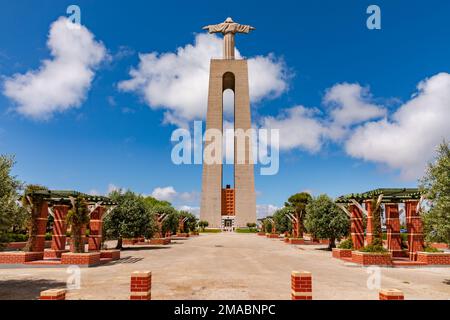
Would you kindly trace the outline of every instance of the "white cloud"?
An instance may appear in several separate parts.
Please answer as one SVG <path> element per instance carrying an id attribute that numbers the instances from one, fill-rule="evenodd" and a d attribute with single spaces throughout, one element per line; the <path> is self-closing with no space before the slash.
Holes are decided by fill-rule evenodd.
<path id="1" fill-rule="evenodd" d="M 279 116 L 275 117 L 270 116 L 262 118 L 260 124 L 261 128 L 272 129 L 279 129 L 280 135 L 279 144 L 280 150 L 286 150 L 298 148 L 312 152 L 316 152 L 320 150 L 323 142 L 323 137 L 327 132 L 327 128 L 316 117 L 318 114 L 318 110 L 314 109 L 309 109 L 302 106 L 296 106 L 292 108 L 283 110 Z"/>
<path id="2" fill-rule="evenodd" d="M 23 74 L 16 74 L 5 80 L 3 94 L 15 102 L 17 112 L 29 117 L 39 119 L 47 119 L 57 112 L 62 112 L 72 108 L 78 108 L 84 100 L 90 87 L 95 74 L 95 70 L 103 60 L 107 59 L 107 53 L 103 44 L 95 40 L 93 35 L 85 26 L 75 27 L 66 18 L 61 17 L 51 25 L 47 45 L 51 52 L 52 58 L 42 61 L 40 68 Z"/>
<path id="3" fill-rule="evenodd" d="M 270 204 L 261 204 L 263 205 L 258 205 L 256 206 L 257 216 L 258 219 L 273 215 L 274 212 L 279 209 L 278 207 Z"/>
<path id="4" fill-rule="evenodd" d="M 118 86 L 119 90 L 138 93 L 152 109 L 165 109 L 165 121 L 185 128 L 187 121 L 204 119 L 206 115 L 210 58 L 222 56 L 222 40 L 216 36 L 207 34 L 197 34 L 193 45 L 189 44 L 177 49 L 176 53 L 160 53 L 139 54 L 140 62 L 137 68 L 133 68 L 130 72 L 131 79 L 120 82 Z M 251 101 L 256 102 L 264 98 L 270 98 L 278 96 L 287 89 L 287 73 L 283 61 L 276 59 L 273 55 L 265 56 L 259 56 L 248 60 Z M 237 58 L 241 57 L 237 49 Z"/>
<path id="5" fill-rule="evenodd" d="M 173 187 L 171 186 L 167 187 L 158 187 L 154 189 L 151 195 L 155 198 L 162 201 L 172 201 L 177 194 L 177 193 Z"/>
<path id="6" fill-rule="evenodd" d="M 324 103 L 332 106 L 334 108 L 331 111 L 330 116 L 336 124 L 345 126 L 360 123 L 375 118 L 385 117 L 386 111 L 383 107 L 370 103 L 371 96 L 368 88 L 362 87 L 358 84 L 340 83 L 342 84 L 337 84 L 328 90 L 324 98 Z"/>
<path id="7" fill-rule="evenodd" d="M 190 206 L 185 205 L 177 207 L 177 210 L 181 211 L 185 211 L 189 212 L 193 214 L 197 217 L 199 218 L 200 216 L 200 207 L 194 206 Z"/>
<path id="8" fill-rule="evenodd" d="M 406 179 L 414 179 L 423 175 L 426 163 L 433 158 L 435 147 L 445 138 L 450 139 L 450 73 L 440 73 L 419 83 L 417 93 L 407 102 L 400 107 L 390 118 L 367 123 L 357 128 L 345 144 L 346 151 L 351 156 L 384 164 L 393 169 L 400 170 L 402 177 Z"/>
<path id="9" fill-rule="evenodd" d="M 184 204 L 187 203 L 194 203 L 198 202 L 199 198 L 199 193 L 195 191 L 189 192 L 177 192 L 173 186 L 168 186 L 166 187 L 158 187 L 153 190 L 151 196 L 159 200 L 163 201 L 176 202 L 180 202 Z"/>

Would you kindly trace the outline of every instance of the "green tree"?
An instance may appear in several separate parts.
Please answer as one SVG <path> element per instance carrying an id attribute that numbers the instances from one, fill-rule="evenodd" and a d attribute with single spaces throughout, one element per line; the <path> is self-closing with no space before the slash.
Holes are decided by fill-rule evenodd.
<path id="1" fill-rule="evenodd" d="M 108 197 L 118 204 L 106 218 L 105 216 L 103 230 L 107 239 L 117 239 L 117 249 L 122 249 L 122 238 L 135 238 L 142 237 L 151 238 L 157 231 L 156 215 L 155 215 L 142 196 L 138 195 L 131 191 L 123 192 L 121 189 L 110 193 Z"/>
<path id="2" fill-rule="evenodd" d="M 0 248 L 9 241 L 8 234 L 14 226 L 14 222 L 18 215 L 23 212 L 16 203 L 19 197 L 18 192 L 21 186 L 21 184 L 15 177 L 11 175 L 11 171 L 14 164 L 15 163 L 13 157 L 2 155 L 0 157 Z"/>
<path id="3" fill-rule="evenodd" d="M 271 221 L 267 218 L 272 218 L 271 217 L 267 217 L 266 219 L 263 220 L 263 224 L 265 232 L 268 233 L 272 233 L 273 229 L 273 225 Z"/>
<path id="4" fill-rule="evenodd" d="M 148 196 L 144 198 L 144 202 L 150 207 L 152 208 L 156 206 L 165 206 L 172 207 L 172 205 L 170 202 L 166 201 L 159 200 L 151 196 Z"/>
<path id="5" fill-rule="evenodd" d="M 163 237 L 164 237 L 166 233 L 176 234 L 178 230 L 180 214 L 177 210 L 170 206 L 162 205 L 156 205 L 151 209 L 152 211 L 155 215 L 159 215 L 166 214 L 166 218 L 164 220 L 162 224 L 162 229 Z"/>
<path id="6" fill-rule="evenodd" d="M 284 207 L 284 208 L 277 210 L 273 215 L 273 220 L 274 220 L 277 232 L 280 233 L 291 232 L 292 230 L 292 223 L 288 216 L 289 213 L 293 213 L 293 209 L 289 207 Z"/>
<path id="7" fill-rule="evenodd" d="M 298 233 L 300 238 L 303 238 L 304 226 L 305 226 L 304 222 L 307 214 L 307 210 L 306 208 L 308 204 L 312 199 L 311 195 L 306 192 L 303 192 L 292 195 L 285 204 L 285 207 L 292 208 L 295 216 L 299 220 L 298 227 Z"/>
<path id="8" fill-rule="evenodd" d="M 430 204 L 430 208 L 427 212 L 423 212 L 422 216 L 424 223 L 424 229 L 426 236 L 426 240 L 430 242 L 444 242 L 450 245 L 450 146 L 448 142 L 443 141 L 438 148 L 434 163 L 429 163 L 425 176 L 421 180 L 421 188 Z"/>
<path id="9" fill-rule="evenodd" d="M 309 232 L 311 232 L 317 238 L 329 238 L 329 245 L 328 249 L 330 250 L 335 247 L 335 240 L 348 235 L 350 225 L 350 221 L 348 217 L 334 202 L 331 198 L 326 195 L 320 195 L 319 197 L 312 199 L 306 208 L 308 214 L 305 221 L 305 225 Z"/>
<path id="10" fill-rule="evenodd" d="M 188 232 L 193 232 L 197 230 L 198 218 L 193 214 L 189 212 L 185 211 L 180 211 L 179 213 L 180 217 L 184 218 L 188 218 L 187 219 L 184 224 L 185 232 L 190 233 Z"/>
<path id="11" fill-rule="evenodd" d="M 202 229 L 200 230 L 205 231 L 205 227 L 206 229 L 209 225 L 208 221 L 201 220 L 203 221 L 199 221 L 198 226 Z"/>
<path id="12" fill-rule="evenodd" d="M 85 248 L 85 244 L 83 240 L 83 231 L 84 227 L 88 224 L 90 220 L 88 207 L 86 201 L 82 197 L 78 197 L 73 200 L 72 207 L 68 212 L 67 217 L 67 225 L 71 227 L 71 235 L 73 246 L 74 253 L 84 253 Z"/>

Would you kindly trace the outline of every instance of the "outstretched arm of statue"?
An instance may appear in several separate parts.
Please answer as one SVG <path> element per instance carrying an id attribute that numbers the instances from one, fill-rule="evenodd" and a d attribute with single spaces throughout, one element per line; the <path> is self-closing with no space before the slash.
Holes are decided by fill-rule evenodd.
<path id="1" fill-rule="evenodd" d="M 250 33 L 248 32 L 252 31 L 257 29 L 253 27 L 248 25 L 238 25 L 237 28 L 236 32 L 239 33 Z"/>
<path id="2" fill-rule="evenodd" d="M 221 29 L 220 25 L 210 25 L 203 27 L 203 30 L 208 30 L 209 33 L 217 33 L 222 32 L 222 27 Z"/>

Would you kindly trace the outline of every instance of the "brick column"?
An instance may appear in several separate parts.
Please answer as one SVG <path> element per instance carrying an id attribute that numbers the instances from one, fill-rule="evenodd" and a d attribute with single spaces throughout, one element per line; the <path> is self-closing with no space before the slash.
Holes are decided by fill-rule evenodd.
<path id="1" fill-rule="evenodd" d="M 152 273 L 149 271 L 136 271 L 131 274 L 131 282 L 130 289 L 131 293 L 130 296 L 130 300 L 151 300 L 151 291 Z"/>
<path id="2" fill-rule="evenodd" d="M 45 239 L 46 229 L 48 218 L 48 202 L 43 201 L 40 206 L 32 209 L 38 211 L 38 216 L 36 220 L 36 233 L 33 237 L 32 245 L 29 252 L 44 252 L 45 248 Z"/>
<path id="3" fill-rule="evenodd" d="M 350 204 L 351 220 L 351 235 L 354 249 L 357 250 L 363 247 L 364 247 L 364 233 L 363 218 L 363 214 L 362 212 L 356 205 L 352 204 L 351 206 Z"/>
<path id="4" fill-rule="evenodd" d="M 293 271 L 291 274 L 291 300 L 312 300 L 312 275 L 310 272 L 302 271 Z"/>
<path id="5" fill-rule="evenodd" d="M 400 234 L 400 225 L 398 205 L 399 204 L 393 203 L 385 205 L 386 222 L 387 234 L 387 246 L 389 251 L 393 257 L 402 257 L 403 255 L 401 239 Z"/>
<path id="6" fill-rule="evenodd" d="M 61 257 L 61 253 L 66 252 L 66 233 L 67 229 L 66 218 L 69 208 L 69 205 L 53 205 L 54 218 L 53 231 L 51 249 L 54 253 L 56 257 Z"/>
<path id="7" fill-rule="evenodd" d="M 100 251 L 101 249 L 102 235 L 102 227 L 103 223 L 102 219 L 105 211 L 105 208 L 101 206 L 97 208 L 91 213 L 89 227 L 90 225 L 90 233 L 89 237 L 88 250 L 91 251 Z"/>
<path id="8" fill-rule="evenodd" d="M 395 289 L 381 289 L 379 293 L 379 300 L 404 300 L 404 295 L 402 291 Z"/>
<path id="9" fill-rule="evenodd" d="M 49 289 L 51 290 L 42 291 L 40 294 L 40 300 L 65 300 L 66 291 L 63 289 Z"/>
<path id="10" fill-rule="evenodd" d="M 367 217 L 366 236 L 366 241 L 367 245 L 368 245 L 372 244 L 373 240 L 373 212 L 371 200 L 365 200 L 364 202 L 367 213 Z"/>
<path id="11" fill-rule="evenodd" d="M 419 202 L 416 200 L 411 201 L 406 201 L 405 204 L 406 217 L 408 233 L 408 251 L 410 260 L 415 261 L 417 260 L 417 251 L 422 251 L 424 247 L 423 224 L 422 219 L 417 211 L 417 206 Z"/>

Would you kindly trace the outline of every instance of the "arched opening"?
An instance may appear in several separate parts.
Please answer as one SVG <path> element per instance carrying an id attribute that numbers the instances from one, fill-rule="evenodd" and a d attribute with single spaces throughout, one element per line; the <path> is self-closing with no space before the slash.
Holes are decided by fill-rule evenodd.
<path id="1" fill-rule="evenodd" d="M 233 73 L 228 72 L 223 75 L 223 94 L 222 98 L 223 116 L 223 152 L 222 181 L 222 215 L 227 217 L 235 215 L 235 199 L 234 195 L 235 177 L 234 154 L 234 147 L 235 141 L 234 137 L 235 107 L 235 96 L 234 92 L 235 86 L 235 77 Z M 227 218 L 224 221 L 224 227 L 231 228 L 235 225 L 233 220 Z"/>

